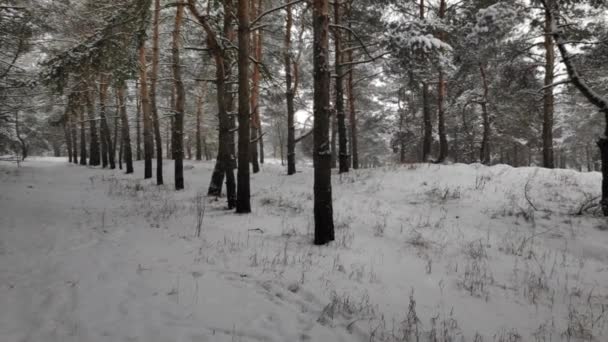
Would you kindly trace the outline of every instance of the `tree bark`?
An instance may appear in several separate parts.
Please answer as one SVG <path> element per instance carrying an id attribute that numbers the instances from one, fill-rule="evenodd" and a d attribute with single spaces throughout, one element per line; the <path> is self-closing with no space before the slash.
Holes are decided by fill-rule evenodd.
<path id="1" fill-rule="evenodd" d="M 80 165 L 87 165 L 87 157 L 86 136 L 85 113 L 85 105 L 82 100 L 86 97 L 86 90 L 81 94 L 79 94 L 78 99 L 78 118 L 80 122 Z"/>
<path id="2" fill-rule="evenodd" d="M 483 65 L 479 62 L 479 67 L 482 81 L 483 91 L 483 98 L 480 104 L 482 111 L 483 131 L 481 147 L 480 152 L 480 160 L 482 164 L 489 165 L 491 162 L 491 151 L 490 147 L 491 127 L 491 123 L 487 107 L 488 91 L 488 85 L 485 70 Z"/>
<path id="3" fill-rule="evenodd" d="M 258 63 L 254 63 L 251 83 L 252 83 L 250 102 L 250 108 L 252 111 L 250 130 L 250 135 L 252 139 L 250 145 L 250 161 L 252 165 L 252 169 L 253 173 L 258 173 L 260 169 L 258 158 L 258 140 L 264 138 L 259 135 L 261 123 L 259 105 L 259 95 L 260 89 L 259 85 L 260 81 L 260 67 Z M 253 44 L 253 54 L 256 61 L 261 62 L 262 58 L 262 30 L 256 30 L 251 35 L 251 40 Z M 262 11 L 262 0 L 251 0 L 251 13 L 253 18 L 256 18 Z"/>
<path id="4" fill-rule="evenodd" d="M 442 162 L 448 157 L 448 143 L 446 135 L 444 101 L 446 90 L 446 83 L 444 77 L 444 73 L 441 66 L 439 68 L 438 93 L 438 101 L 437 106 L 439 143 L 439 154 L 437 162 Z M 439 18 L 442 22 L 445 18 L 446 10 L 446 0 L 441 0 L 439 10 Z M 441 30 L 439 33 L 439 39 L 445 42 L 447 39 L 445 30 Z"/>
<path id="5" fill-rule="evenodd" d="M 422 83 L 422 91 L 423 113 L 423 127 L 424 131 L 423 140 L 423 162 L 428 162 L 431 158 L 431 151 L 433 139 L 432 134 L 432 130 L 431 113 L 429 99 L 429 87 L 427 83 Z"/>
<path id="6" fill-rule="evenodd" d="M 202 160 L 202 127 L 203 107 L 204 98 L 206 94 L 206 83 L 201 81 L 201 88 L 200 92 L 197 97 L 196 122 L 196 135 L 195 139 L 196 149 L 196 160 Z"/>
<path id="7" fill-rule="evenodd" d="M 133 173 L 133 162 L 130 135 L 129 121 L 128 119 L 125 99 L 126 85 L 124 82 L 117 88 L 117 93 L 119 104 L 120 110 L 121 126 L 122 130 L 121 135 L 122 146 L 122 151 L 121 155 L 125 158 L 124 159 L 126 166 L 126 173 L 128 174 Z"/>
<path id="8" fill-rule="evenodd" d="M 348 80 L 347 84 L 348 90 L 349 116 L 349 120 L 351 132 L 350 137 L 351 137 L 350 142 L 351 147 L 350 151 L 352 166 L 355 170 L 359 168 L 358 147 L 358 142 L 357 119 L 355 107 L 354 87 L 353 76 L 353 69 L 352 67 L 348 74 Z M 349 50 L 347 56 L 347 60 L 349 63 L 353 61 L 352 50 Z M 347 16 L 350 17 L 351 13 L 351 4 L 350 0 L 347 4 Z M 350 32 L 349 34 L 349 42 L 352 38 Z M 349 27 L 351 27 L 351 21 L 349 21 Z"/>
<path id="9" fill-rule="evenodd" d="M 349 167 L 348 158 L 346 125 L 345 116 L 344 93 L 343 81 L 344 77 L 342 63 L 342 52 L 341 31 L 337 27 L 334 31 L 335 54 L 335 69 L 336 73 L 335 86 L 335 101 L 338 132 L 338 155 L 339 173 L 344 173 L 349 171 Z M 339 0 L 334 0 L 333 4 L 334 12 L 334 21 L 335 25 L 341 25 L 341 13 L 340 6 L 341 4 Z"/>
<path id="10" fill-rule="evenodd" d="M 544 91 L 543 100 L 544 104 L 543 113 L 543 132 L 542 136 L 543 146 L 543 166 L 547 168 L 554 168 L 553 133 L 554 100 L 553 87 L 554 79 L 555 57 L 554 45 L 552 37 L 550 36 L 552 24 L 552 19 L 548 9 L 545 13 L 545 25 L 544 30 L 545 64 Z M 545 0 L 551 5 L 552 0 Z"/>
<path id="11" fill-rule="evenodd" d="M 292 6 L 290 5 L 286 7 L 287 14 L 286 18 L 284 44 L 284 63 L 286 86 L 287 121 L 287 174 L 292 175 L 296 173 L 295 146 L 295 125 L 294 88 L 292 84 L 292 69 L 291 46 L 291 32 L 293 23 Z M 291 0 L 285 0 L 289 3 Z"/>
<path id="12" fill-rule="evenodd" d="M 86 94 L 86 105 L 88 114 L 90 133 L 90 154 L 89 165 L 94 166 L 100 165 L 100 150 L 97 126 L 97 121 L 95 117 L 94 98 L 95 94 L 94 85 L 90 81 Z"/>
<path id="13" fill-rule="evenodd" d="M 313 107 L 314 123 L 314 213 L 315 220 L 314 244 L 321 245 L 334 240 L 334 232 L 332 198 L 331 177 L 331 155 L 329 135 L 330 117 L 330 80 L 328 38 L 329 21 L 328 10 L 328 0 L 313 0 L 313 29 L 314 33 L 313 48 L 314 56 L 313 60 L 314 80 L 314 103 Z"/>
<path id="14" fill-rule="evenodd" d="M 237 16 L 238 20 L 238 93 L 238 159 L 237 186 L 237 192 L 236 213 L 251 213 L 250 194 L 250 174 L 249 169 L 250 157 L 249 153 L 251 145 L 250 132 L 250 105 L 249 66 L 250 40 L 250 13 L 249 4 L 250 0 L 238 0 Z"/>
<path id="15" fill-rule="evenodd" d="M 144 178 L 147 179 L 152 178 L 152 166 L 153 144 L 150 102 L 148 95 L 147 69 L 146 64 L 145 47 L 143 43 L 139 49 L 140 84 L 141 107 L 143 119 L 143 134 L 144 156 Z"/>
<path id="16" fill-rule="evenodd" d="M 99 100 L 100 112 L 100 124 L 102 144 L 102 164 L 104 168 L 109 164 L 110 169 L 115 169 L 115 160 L 114 156 L 112 152 L 112 143 L 111 134 L 108 123 L 106 117 L 106 103 L 108 91 L 108 82 L 109 80 L 107 75 L 100 75 L 100 96 Z"/>
<path id="17" fill-rule="evenodd" d="M 149 97 L 152 121 L 154 132 L 154 140 L 156 148 L 156 177 L 157 185 L 163 185 L 163 164 L 162 141 L 160 129 L 160 124 L 157 107 L 156 92 L 159 64 L 159 44 L 160 8 L 160 0 L 154 0 L 155 2 L 154 9 L 153 28 L 152 67 L 150 78 L 150 82 Z"/>
<path id="18" fill-rule="evenodd" d="M 185 91 L 181 73 L 179 42 L 181 33 L 181 27 L 184 11 L 183 5 L 178 4 L 176 11 L 175 24 L 173 32 L 172 53 L 172 63 L 173 75 L 175 83 L 176 96 L 174 112 L 174 123 L 172 133 L 172 146 L 174 165 L 175 189 L 180 190 L 184 188 L 183 163 L 184 154 L 183 147 L 183 136 L 185 97 Z"/>
<path id="19" fill-rule="evenodd" d="M 141 103 L 139 87 L 139 80 L 136 80 L 136 121 L 136 160 L 142 160 L 141 139 Z"/>
<path id="20" fill-rule="evenodd" d="M 209 196 L 220 196 L 224 177 L 226 178 L 227 197 L 228 207 L 230 209 L 234 208 L 236 204 L 236 197 L 233 161 L 231 148 L 233 144 L 231 142 L 232 136 L 230 132 L 232 124 L 227 111 L 228 106 L 226 80 L 226 60 L 222 46 L 220 44 L 218 36 L 209 23 L 206 16 L 201 15 L 196 8 L 195 0 L 188 0 L 188 7 L 190 11 L 201 25 L 207 34 L 207 44 L 215 61 L 216 71 L 216 88 L 217 102 L 219 125 L 219 134 L 218 153 L 214 170 L 208 192 Z M 231 19 L 228 14 L 224 19 L 224 28 L 225 34 L 230 32 Z M 230 12 L 231 0 L 224 2 L 226 13 Z"/>

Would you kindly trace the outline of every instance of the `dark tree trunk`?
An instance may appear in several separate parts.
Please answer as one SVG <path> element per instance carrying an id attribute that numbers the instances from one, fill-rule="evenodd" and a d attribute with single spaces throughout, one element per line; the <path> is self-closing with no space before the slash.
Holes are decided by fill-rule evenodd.
<path id="1" fill-rule="evenodd" d="M 292 84 L 292 69 L 291 46 L 291 33 L 293 20 L 292 11 L 292 6 L 290 5 L 286 7 L 287 12 L 286 21 L 284 43 L 284 63 L 286 86 L 287 121 L 287 174 L 292 175 L 296 173 L 295 143 L 295 125 L 294 88 Z M 290 2 L 290 0 L 285 1 Z"/>
<path id="2" fill-rule="evenodd" d="M 252 169 L 253 173 L 258 173 L 260 170 L 258 158 L 258 139 L 262 138 L 258 135 L 261 124 L 259 105 L 259 95 L 260 89 L 259 85 L 260 81 L 260 66 L 256 62 L 253 66 L 252 83 L 250 102 L 250 108 L 252 112 L 250 131 L 250 137 L 252 138 L 249 149 L 249 158 L 252 165 Z M 251 40 L 253 44 L 252 50 L 256 61 L 262 61 L 262 30 L 255 30 L 251 35 Z M 262 12 L 262 0 L 251 0 L 251 17 L 256 18 Z"/>
<path id="3" fill-rule="evenodd" d="M 101 135 L 102 145 L 101 143 L 102 151 L 102 163 L 103 167 L 109 166 L 112 170 L 115 168 L 115 161 L 114 157 L 112 153 L 112 143 L 111 134 L 107 120 L 106 115 L 106 103 L 108 91 L 108 76 L 103 74 L 100 78 L 100 97 L 99 101 L 100 111 L 100 125 Z"/>
<path id="4" fill-rule="evenodd" d="M 181 74 L 180 58 L 179 45 L 180 35 L 184 9 L 182 5 L 178 5 L 176 10 L 175 23 L 173 34 L 172 53 L 172 63 L 173 75 L 175 83 L 176 96 L 174 112 L 174 124 L 172 132 L 172 149 L 174 162 L 175 190 L 180 190 L 184 188 L 183 163 L 184 154 L 183 147 L 183 136 L 185 97 L 185 92 Z"/>
<path id="5" fill-rule="evenodd" d="M 313 0 L 313 22 L 314 36 L 313 45 L 314 61 L 313 65 L 314 75 L 314 180 L 314 213 L 315 221 L 314 244 L 321 245 L 334 240 L 333 208 L 332 203 L 331 172 L 331 156 L 329 130 L 331 116 L 329 107 L 330 85 L 328 38 L 329 19 L 328 14 L 328 0 Z"/>
<path id="6" fill-rule="evenodd" d="M 335 86 L 335 100 L 339 139 L 338 144 L 338 153 L 339 173 L 344 173 L 349 171 L 349 162 L 347 147 L 348 144 L 347 139 L 345 115 L 344 94 L 343 80 L 345 75 L 343 72 L 342 61 L 341 30 L 337 28 L 334 30 L 335 56 L 335 69 L 336 73 Z M 340 1 L 334 0 L 333 4 L 334 10 L 334 21 L 335 25 L 340 25 L 341 23 Z"/>
<path id="7" fill-rule="evenodd" d="M 264 142 L 262 126 L 260 123 L 260 126 L 258 130 L 259 142 L 259 160 L 260 164 L 264 164 Z"/>
<path id="8" fill-rule="evenodd" d="M 139 81 L 136 81 L 136 160 L 142 160 L 141 139 L 141 103 L 139 87 Z"/>
<path id="9" fill-rule="evenodd" d="M 204 97 L 206 93 L 206 85 L 203 81 L 201 92 L 197 97 L 196 118 L 196 135 L 195 139 L 196 149 L 196 160 L 202 160 L 202 129 L 201 127 L 202 123 L 203 109 L 203 105 Z"/>
<path id="10" fill-rule="evenodd" d="M 126 109 L 125 96 L 126 86 L 123 82 L 117 90 L 117 94 L 119 103 L 120 110 L 121 126 L 122 130 L 121 135 L 121 157 L 123 155 L 126 166 L 126 173 L 128 174 L 133 173 L 133 165 L 131 144 L 129 123 Z"/>
<path id="11" fill-rule="evenodd" d="M 82 100 L 86 98 L 86 90 L 80 95 L 78 96 L 79 100 L 78 101 L 78 107 L 77 105 L 78 110 L 80 125 L 80 165 L 87 165 L 86 131 L 85 118 L 85 106 Z"/>
<path id="12" fill-rule="evenodd" d="M 480 62 L 479 67 L 482 79 L 483 91 L 483 98 L 481 103 L 483 127 L 483 132 L 480 153 L 480 162 L 488 166 L 491 162 L 490 138 L 491 134 L 491 123 L 487 107 L 488 91 L 488 85 L 485 70 L 482 64 Z"/>
<path id="13" fill-rule="evenodd" d="M 331 138 L 330 136 L 331 144 L 331 157 L 330 161 L 332 169 L 337 167 L 338 151 L 337 143 L 338 141 L 338 127 L 337 118 L 335 114 L 335 107 L 330 110 L 330 120 Z M 331 80 L 330 85 L 331 87 Z M 331 91 L 330 96 L 331 98 Z"/>
<path id="14" fill-rule="evenodd" d="M 550 35 L 552 26 L 551 23 L 552 19 L 550 14 L 546 10 L 545 19 L 545 38 L 544 45 L 546 54 L 545 57 L 545 64 L 544 91 L 543 100 L 544 104 L 543 113 L 543 132 L 542 136 L 543 146 L 543 167 L 550 168 L 554 168 L 553 133 L 554 99 L 553 88 L 554 78 L 555 56 L 553 40 Z M 545 0 L 550 3 L 554 0 Z"/>
<path id="15" fill-rule="evenodd" d="M 348 96 L 349 110 L 350 114 L 349 119 L 351 131 L 350 138 L 351 153 L 352 166 L 355 170 L 359 168 L 358 147 L 358 141 L 357 120 L 355 106 L 354 86 L 353 81 L 353 71 L 351 70 L 348 74 Z M 352 62 L 352 52 L 349 52 L 348 62 Z"/>
<path id="16" fill-rule="evenodd" d="M 70 125 L 68 115 L 69 108 L 67 109 L 66 110 L 65 117 L 63 125 L 64 132 L 68 157 L 68 162 L 72 164 L 72 156 L 73 158 L 72 149 L 72 142 L 69 125 Z"/>
<path id="17" fill-rule="evenodd" d="M 89 88 L 86 95 L 86 103 L 88 115 L 90 130 L 90 154 L 89 165 L 94 166 L 100 165 L 100 150 L 97 126 L 97 121 L 95 117 L 94 99 L 95 93 L 94 89 L 92 84 L 89 84 Z"/>
<path id="18" fill-rule="evenodd" d="M 422 87 L 423 116 L 423 127 L 424 131 L 423 138 L 423 144 L 422 161 L 425 162 L 429 161 L 431 158 L 431 150 L 433 138 L 432 137 L 432 126 L 431 113 L 429 99 L 429 88 L 427 84 L 423 82 Z"/>
<path id="19" fill-rule="evenodd" d="M 437 105 L 438 123 L 439 145 L 439 151 L 438 162 L 442 162 L 448 157 L 448 144 L 446 135 L 444 101 L 446 90 L 446 85 L 443 71 L 440 66 L 438 84 L 438 100 Z M 446 10 L 446 0 L 441 0 L 439 8 L 439 19 L 442 20 L 445 18 Z M 444 30 L 440 30 L 438 35 L 440 40 L 445 41 L 447 40 L 446 33 Z"/>
<path id="20" fill-rule="evenodd" d="M 154 131 L 154 141 L 156 148 L 156 179 L 157 185 L 161 185 L 164 183 L 163 178 L 163 164 L 162 139 L 160 129 L 160 122 L 158 114 L 156 92 L 159 63 L 159 44 L 160 8 L 160 0 L 155 0 L 154 10 L 153 29 L 152 66 L 150 81 L 149 97 L 151 118 Z"/>
<path id="21" fill-rule="evenodd" d="M 141 107 L 143 119 L 143 134 L 144 156 L 144 178 L 147 179 L 152 178 L 152 166 L 153 144 L 150 101 L 148 95 L 147 69 L 146 65 L 145 48 L 143 43 L 139 50 L 140 81 L 140 87 Z"/>
<path id="22" fill-rule="evenodd" d="M 249 152 L 251 144 L 250 140 L 250 106 L 249 71 L 250 27 L 249 29 L 250 19 L 249 0 L 238 0 L 237 16 L 239 21 L 238 26 L 238 95 L 238 173 L 236 213 L 251 213 L 250 194 L 250 172 L 249 168 L 250 158 Z"/>
<path id="23" fill-rule="evenodd" d="M 220 196 L 224 177 L 226 178 L 227 197 L 228 207 L 230 209 L 234 208 L 236 204 L 236 197 L 234 173 L 234 159 L 232 153 L 234 143 L 231 131 L 232 121 L 228 114 L 228 110 L 231 106 L 226 85 L 226 78 L 227 74 L 226 69 L 226 58 L 217 34 L 210 25 L 205 15 L 201 15 L 196 8 L 195 0 L 188 0 L 188 7 L 190 11 L 201 25 L 207 34 L 207 44 L 215 61 L 216 69 L 217 104 L 219 124 L 219 132 L 218 153 L 216 162 L 208 192 L 210 196 Z M 224 19 L 224 36 L 228 37 L 232 37 L 231 16 L 227 15 Z M 232 1 L 225 1 L 224 4 L 226 13 L 231 12 L 231 7 Z"/>

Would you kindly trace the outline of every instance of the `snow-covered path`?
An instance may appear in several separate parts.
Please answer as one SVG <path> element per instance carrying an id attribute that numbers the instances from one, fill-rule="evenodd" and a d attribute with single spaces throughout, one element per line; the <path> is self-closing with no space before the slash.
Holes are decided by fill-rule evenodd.
<path id="1" fill-rule="evenodd" d="M 262 173 L 253 176 L 253 214 L 241 216 L 222 210 L 223 200 L 203 199 L 205 214 L 200 238 L 195 237 L 198 193 L 206 188 L 212 163 L 186 162 L 186 191 L 176 192 L 171 189 L 171 162 L 165 162 L 167 186 L 158 187 L 140 179 L 141 164 L 136 165 L 136 176 L 67 164 L 64 159 L 42 158 L 26 162 L 23 167 L 0 163 L 0 342 L 136 341 L 413 341 L 418 333 L 420 340 L 509 341 L 555 341 L 566 340 L 605 341 L 608 334 L 608 239 L 604 220 L 591 215 L 573 216 L 572 211 L 597 189 L 598 174 L 505 167 L 415 165 L 405 168 L 362 170 L 334 178 L 336 241 L 327 247 L 312 246 L 311 174 L 309 170 L 287 178 L 279 166 L 266 165 Z M 539 210 L 532 210 L 523 193 L 527 183 L 529 198 Z"/>

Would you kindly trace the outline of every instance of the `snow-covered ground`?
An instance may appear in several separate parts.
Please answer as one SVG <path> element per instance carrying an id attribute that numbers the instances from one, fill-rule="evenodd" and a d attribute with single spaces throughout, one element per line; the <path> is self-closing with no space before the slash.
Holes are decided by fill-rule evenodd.
<path id="1" fill-rule="evenodd" d="M 471 165 L 416 165 L 357 171 L 333 178 L 336 241 L 328 246 L 312 246 L 312 172 L 308 168 L 294 176 L 286 176 L 280 165 L 265 165 L 262 172 L 252 176 L 253 214 L 239 215 L 223 210 L 224 201 L 204 197 L 213 164 L 186 161 L 186 191 L 172 191 L 172 162 L 165 162 L 167 186 L 157 187 L 152 180 L 142 180 L 142 164 L 136 164 L 136 175 L 125 175 L 118 170 L 102 170 L 68 164 L 64 159 L 40 158 L 27 161 L 20 166 L 0 161 L 0 342 L 139 341 L 144 342 L 191 341 L 401 341 L 608 341 L 608 221 L 590 212 L 576 215 L 582 205 L 599 192 L 600 174 L 558 170 Z M 202 220 L 200 237 L 195 236 L 200 216 Z"/>

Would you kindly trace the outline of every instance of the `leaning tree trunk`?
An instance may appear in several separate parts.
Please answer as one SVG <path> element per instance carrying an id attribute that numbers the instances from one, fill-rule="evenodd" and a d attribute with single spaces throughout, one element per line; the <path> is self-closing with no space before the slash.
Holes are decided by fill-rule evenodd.
<path id="1" fill-rule="evenodd" d="M 294 89 L 292 85 L 292 72 L 291 49 L 291 33 L 293 20 L 292 11 L 292 6 L 288 5 L 286 8 L 287 13 L 286 20 L 284 43 L 284 63 L 286 86 L 287 121 L 287 174 L 292 175 L 296 173 L 295 150 L 295 126 Z M 285 0 L 289 3 L 291 0 Z"/>
<path id="2" fill-rule="evenodd" d="M 89 165 L 95 166 L 100 165 L 100 158 L 99 141 L 95 115 L 94 100 L 95 92 L 92 84 L 90 82 L 88 90 L 86 94 L 86 103 L 88 115 L 89 124 L 90 128 L 90 154 Z"/>
<path id="3" fill-rule="evenodd" d="M 334 23 L 336 27 L 334 31 L 335 54 L 335 69 L 336 73 L 335 86 L 335 101 L 339 140 L 338 143 L 338 155 L 339 173 L 344 173 L 349 171 L 349 162 L 347 147 L 347 139 L 345 115 L 344 94 L 343 80 L 345 75 L 343 71 L 342 48 L 341 35 L 340 28 L 337 27 L 341 24 L 341 20 L 340 1 L 334 0 L 333 4 L 334 12 Z"/>
<path id="4" fill-rule="evenodd" d="M 207 20 L 207 16 L 200 14 L 196 8 L 195 0 L 188 0 L 187 4 L 190 11 L 201 25 L 207 34 L 207 45 L 215 61 L 216 71 L 216 93 L 219 124 L 219 132 L 218 153 L 214 170 L 208 192 L 209 196 L 220 196 L 224 177 L 226 177 L 227 199 L 229 209 L 235 208 L 236 203 L 236 193 L 232 159 L 231 142 L 232 137 L 231 132 L 231 119 L 228 114 L 227 107 L 229 101 L 227 101 L 228 95 L 226 83 L 226 59 L 221 45 L 218 36 Z M 224 18 L 224 36 L 230 37 L 231 19 L 229 15 Z M 226 12 L 230 12 L 230 1 L 224 3 Z"/>
<path id="5" fill-rule="evenodd" d="M 160 130 L 160 124 L 157 107 L 156 94 L 157 93 L 156 88 L 158 75 L 159 61 L 159 37 L 160 15 L 160 0 L 155 0 L 153 26 L 153 30 L 152 67 L 150 78 L 150 87 L 149 92 L 150 110 L 154 132 L 154 140 L 156 147 L 156 177 L 157 185 L 163 185 L 163 167 L 162 140 Z"/>
<path id="6" fill-rule="evenodd" d="M 314 57 L 313 61 L 314 81 L 314 107 L 313 111 L 314 119 L 314 213 L 315 222 L 314 244 L 321 245 L 334 240 L 334 232 L 331 179 L 331 155 L 329 129 L 331 116 L 329 107 L 330 103 L 330 80 L 328 38 L 329 32 L 328 0 L 313 0 L 313 29 L 314 33 L 313 48 Z"/>
<path id="7" fill-rule="evenodd" d="M 181 36 L 181 26 L 184 10 L 183 5 L 178 4 L 176 11 L 175 21 L 175 25 L 173 33 L 172 52 L 172 63 L 173 75 L 175 83 L 176 96 L 174 116 L 174 124 L 172 132 L 172 149 L 175 169 L 174 167 L 175 186 L 176 190 L 180 190 L 184 188 L 183 164 L 184 153 L 183 148 L 184 140 L 183 136 L 185 97 L 184 85 L 182 80 L 180 60 L 179 43 Z"/>
<path id="8" fill-rule="evenodd" d="M 608 217 L 608 98 L 601 96 L 592 89 L 588 85 L 579 73 L 566 46 L 566 40 L 563 35 L 563 32 L 559 25 L 559 11 L 557 3 L 550 1 L 542 0 L 548 21 L 551 25 L 549 31 L 552 35 L 555 42 L 562 57 L 562 60 L 566 67 L 570 80 L 574 85 L 590 103 L 594 105 L 605 116 L 605 126 L 604 135 L 600 137 L 597 143 L 600 151 L 602 165 L 601 169 L 602 173 L 602 198 L 600 203 L 604 215 Z"/>
<path id="9" fill-rule="evenodd" d="M 147 73 L 145 45 L 143 43 L 139 48 L 140 88 L 141 107 L 143 119 L 143 134 L 144 156 L 144 179 L 152 178 L 152 166 L 153 144 L 150 102 L 148 95 L 148 90 Z"/>
<path id="10" fill-rule="evenodd" d="M 238 0 L 238 7 L 237 11 L 238 23 L 238 126 L 238 161 L 237 184 L 237 190 L 236 213 L 251 213 L 250 194 L 250 175 L 249 168 L 250 158 L 249 151 L 251 146 L 250 131 L 250 107 L 249 70 L 250 36 L 250 21 L 249 0 Z"/>
<path id="11" fill-rule="evenodd" d="M 120 110 L 121 126 L 122 130 L 121 135 L 121 142 L 122 150 L 121 155 L 124 159 L 126 166 L 126 173 L 128 174 L 133 173 L 133 165 L 131 144 L 129 124 L 126 107 L 125 96 L 126 85 L 124 82 L 117 88 L 117 95 L 119 103 Z"/>
<path id="12" fill-rule="evenodd" d="M 545 67 L 544 88 L 543 101 L 544 105 L 543 110 L 543 132 L 542 136 L 543 148 L 543 166 L 547 168 L 554 168 L 553 133 L 554 101 L 553 87 L 554 79 L 555 57 L 554 45 L 553 40 L 550 35 L 552 24 L 552 17 L 546 10 L 545 19 L 545 26 L 544 30 L 545 36 L 544 44 L 545 50 Z M 553 0 L 547 0 L 550 4 Z"/>

